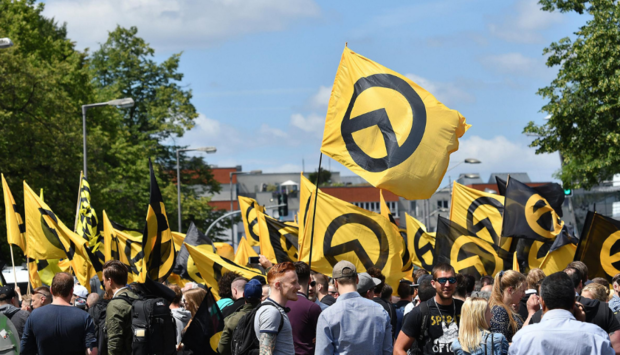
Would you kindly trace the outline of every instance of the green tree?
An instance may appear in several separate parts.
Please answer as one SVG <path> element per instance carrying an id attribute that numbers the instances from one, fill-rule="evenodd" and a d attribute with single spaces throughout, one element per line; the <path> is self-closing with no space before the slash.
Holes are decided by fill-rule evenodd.
<path id="1" fill-rule="evenodd" d="M 620 172 L 620 71 L 620 5 L 614 0 L 595 0 L 587 2 L 580 0 L 541 0 L 542 9 L 546 11 L 576 12 L 582 14 L 587 11 L 589 18 L 585 25 L 579 28 L 573 40 L 567 37 L 553 43 L 543 51 L 548 57 L 546 66 L 559 68 L 557 76 L 547 87 L 541 88 L 537 93 L 548 101 L 542 108 L 543 112 L 550 114 L 550 119 L 544 125 L 537 125 L 532 121 L 525 127 L 524 132 L 539 136 L 530 145 L 537 148 L 536 153 L 550 153 L 559 151 L 562 158 L 562 169 L 555 175 L 561 179 L 565 187 L 580 188 L 589 188 L 601 181 L 609 179 L 615 174 Z"/>
<path id="2" fill-rule="evenodd" d="M 316 171 L 309 174 L 309 179 L 312 183 L 316 185 L 317 178 L 319 178 L 320 187 L 321 186 L 327 186 L 331 184 L 331 172 L 322 168 L 318 171 Z"/>

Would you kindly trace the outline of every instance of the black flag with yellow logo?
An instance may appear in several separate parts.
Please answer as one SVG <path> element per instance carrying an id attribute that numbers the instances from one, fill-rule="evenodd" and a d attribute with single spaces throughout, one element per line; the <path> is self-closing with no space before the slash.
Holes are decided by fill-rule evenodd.
<path id="1" fill-rule="evenodd" d="M 144 253 L 142 249 L 142 232 L 135 230 L 129 229 L 110 220 L 104 210 L 103 213 L 103 235 L 104 245 L 103 249 L 106 262 L 112 260 L 117 260 L 124 264 L 128 270 L 128 284 L 135 282 L 141 282 L 146 279 L 144 264 Z"/>
<path id="2" fill-rule="evenodd" d="M 312 247 L 312 270 L 331 276 L 333 267 L 338 261 L 347 260 L 353 263 L 359 272 L 364 272 L 371 267 L 375 267 L 381 270 L 386 277 L 386 282 L 394 288 L 398 287 L 399 282 L 405 274 L 402 270 L 402 238 L 391 222 L 381 215 L 366 210 L 319 191 L 316 210 L 316 215 L 309 215 L 307 222 L 308 226 L 314 223 L 315 232 L 312 246 L 308 229 L 299 250 L 300 254 L 299 260 L 308 263 L 310 258 L 310 251 Z"/>
<path id="3" fill-rule="evenodd" d="M 432 270 L 434 262 L 434 253 L 436 241 L 435 235 L 428 233 L 425 226 L 420 222 L 406 213 L 406 220 L 408 240 L 408 249 L 411 250 L 412 263 L 418 267 L 430 271 Z"/>
<path id="4" fill-rule="evenodd" d="M 486 275 L 493 276 L 497 273 L 512 265 L 512 255 L 506 259 L 502 259 L 497 252 L 498 247 L 474 235 L 461 226 L 449 220 L 439 216 L 438 219 L 434 259 L 436 263 L 448 263 L 452 265 L 457 273 L 469 274 L 473 276 L 477 279 Z"/>
<path id="5" fill-rule="evenodd" d="M 193 354 L 214 355 L 219 353 L 217 349 L 224 327 L 224 319 L 212 293 L 209 287 L 206 295 L 203 300 L 183 335 L 182 341 L 185 350 L 191 350 Z"/>
<path id="6" fill-rule="evenodd" d="M 276 220 L 269 216 L 257 211 L 260 229 L 260 250 L 263 255 L 274 264 L 282 263 L 287 261 L 294 262 L 298 260 L 298 238 L 299 228 Z"/>
<path id="7" fill-rule="evenodd" d="M 620 273 L 620 221 L 589 211 L 587 215 L 579 244 L 576 251 L 574 260 L 584 262 L 587 266 L 590 280 L 596 277 L 604 277 L 611 283 L 613 277 Z"/>
<path id="8" fill-rule="evenodd" d="M 555 183 L 546 184 L 530 187 L 534 190 L 545 199 L 558 215 L 559 217 L 563 216 L 562 206 L 564 202 L 565 198 L 564 190 L 559 184 Z M 507 183 L 506 181 L 496 176 L 496 181 L 498 188 L 498 192 L 500 196 L 505 196 Z"/>
<path id="9" fill-rule="evenodd" d="M 161 279 L 165 280 L 170 273 L 175 263 L 175 251 L 173 239 L 169 225 L 162 197 L 153 169 L 152 163 L 149 158 L 150 178 L 150 202 L 148 208 L 142 243 L 146 268 L 146 275 L 156 282 Z"/>
<path id="10" fill-rule="evenodd" d="M 195 263 L 184 244 L 177 255 L 177 256 L 174 268 L 173 268 L 172 272 L 178 275 L 182 278 L 188 280 L 198 283 L 204 284 L 204 282 L 196 267 Z M 210 238 L 206 236 L 191 222 L 184 240 L 184 242 L 199 249 L 206 248 L 213 252 L 216 251 Z"/>
<path id="11" fill-rule="evenodd" d="M 327 113 L 321 151 L 344 165 L 374 186 L 390 191 L 409 200 L 430 198 L 437 189 L 448 167 L 450 154 L 458 149 L 458 140 L 469 128 L 464 118 L 458 111 L 447 108 L 430 93 L 406 77 L 358 54 L 345 47 L 335 79 Z"/>
<path id="12" fill-rule="evenodd" d="M 259 238 L 260 230 L 257 217 L 258 213 L 264 213 L 264 207 L 260 206 L 256 200 L 246 197 L 238 196 L 239 207 L 242 215 L 242 219 L 245 231 L 245 237 L 250 246 L 260 246 Z"/>

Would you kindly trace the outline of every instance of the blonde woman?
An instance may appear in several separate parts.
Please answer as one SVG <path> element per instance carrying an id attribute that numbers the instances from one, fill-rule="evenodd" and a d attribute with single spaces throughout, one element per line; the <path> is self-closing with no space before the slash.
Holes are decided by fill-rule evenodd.
<path id="1" fill-rule="evenodd" d="M 452 344 L 452 352 L 456 355 L 504 355 L 508 353 L 509 344 L 505 336 L 500 333 L 491 333 L 488 331 L 491 314 L 487 301 L 483 298 L 471 297 L 466 300 L 462 306 L 460 323 L 458 337 Z"/>
<path id="2" fill-rule="evenodd" d="M 502 333 L 510 343 L 514 334 L 523 327 L 524 322 L 517 312 L 520 301 L 525 295 L 526 279 L 524 275 L 518 272 L 511 270 L 506 270 L 496 274 L 492 292 L 489 302 L 492 316 L 489 325 L 489 330 L 494 333 Z M 528 324 L 532 314 L 530 314 L 525 324 Z"/>
<path id="3" fill-rule="evenodd" d="M 582 297 L 589 298 L 589 299 L 598 300 L 602 303 L 608 303 L 609 289 L 599 284 L 593 282 L 587 285 L 583 288 L 581 293 Z"/>

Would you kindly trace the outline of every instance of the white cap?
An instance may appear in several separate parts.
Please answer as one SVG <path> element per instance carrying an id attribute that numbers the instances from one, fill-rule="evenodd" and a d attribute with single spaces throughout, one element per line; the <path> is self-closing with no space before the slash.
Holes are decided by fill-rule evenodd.
<path id="1" fill-rule="evenodd" d="M 80 285 L 75 285 L 74 288 L 73 294 L 76 296 L 83 298 L 87 298 L 88 296 L 88 291 L 84 286 Z"/>

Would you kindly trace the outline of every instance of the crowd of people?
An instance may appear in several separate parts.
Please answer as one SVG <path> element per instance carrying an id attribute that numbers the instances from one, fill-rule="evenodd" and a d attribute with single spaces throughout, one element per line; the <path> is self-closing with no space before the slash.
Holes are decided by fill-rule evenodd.
<path id="1" fill-rule="evenodd" d="M 530 270 L 527 275 L 511 270 L 501 271 L 494 277 L 485 276 L 478 280 L 468 274 L 457 274 L 450 264 L 436 264 L 432 271 L 417 268 L 412 274 L 413 281 L 402 279 L 395 292 L 379 269 L 371 268 L 361 273 L 349 261 L 340 261 L 334 266 L 331 278 L 315 272 L 304 262 L 288 262 L 266 266 L 266 277 L 257 277 L 249 280 L 233 272 L 224 273 L 218 282 L 218 306 L 224 323 L 217 349 L 220 354 L 302 355 L 311 354 L 477 354 L 620 354 L 620 274 L 613 278 L 611 286 L 604 278 L 588 279 L 587 265 L 574 261 L 563 271 L 548 275 L 539 269 Z M 154 317 L 159 312 L 165 314 L 158 347 L 169 348 L 166 338 L 170 338 L 172 353 L 193 354 L 184 344 L 184 336 L 208 293 L 204 286 L 193 283 L 184 286 L 127 284 L 127 267 L 118 261 L 108 261 L 103 268 L 103 297 L 76 283 L 71 275 L 62 272 L 55 276 L 50 287 L 39 287 L 29 295 L 21 295 L 18 288 L 6 286 L 0 288 L 0 317 L 5 317 L 7 326 L 0 333 L 6 339 L 8 334 L 22 340 L 14 353 L 43 355 L 54 354 L 124 355 L 136 353 L 136 339 L 142 336 L 136 329 L 135 302 L 156 296 L 164 300 L 152 307 L 164 306 L 164 312 L 153 307 L 149 316 Z"/>

